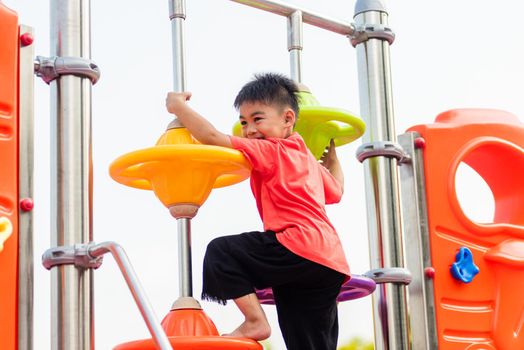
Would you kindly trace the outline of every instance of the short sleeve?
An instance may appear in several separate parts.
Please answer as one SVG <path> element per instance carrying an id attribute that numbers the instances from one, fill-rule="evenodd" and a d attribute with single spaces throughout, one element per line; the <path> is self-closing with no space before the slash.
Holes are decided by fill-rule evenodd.
<path id="1" fill-rule="evenodd" d="M 324 188 L 325 198 L 325 204 L 332 204 L 340 202 L 343 193 L 342 188 L 340 184 L 326 168 L 319 164 L 321 174 Z"/>
<path id="2" fill-rule="evenodd" d="M 272 170 L 274 166 L 277 149 L 277 144 L 269 140 L 263 139 L 250 139 L 233 136 L 230 136 L 231 143 L 234 149 L 236 149 L 242 152 L 250 163 L 253 170 L 262 173 L 266 173 Z"/>

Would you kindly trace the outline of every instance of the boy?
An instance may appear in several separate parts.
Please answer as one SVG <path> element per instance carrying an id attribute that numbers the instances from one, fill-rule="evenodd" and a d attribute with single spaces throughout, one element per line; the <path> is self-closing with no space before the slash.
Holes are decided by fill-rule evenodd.
<path id="1" fill-rule="evenodd" d="M 298 113 L 297 86 L 293 81 L 279 74 L 261 74 L 243 87 L 235 99 L 234 105 L 239 111 L 243 137 L 229 136 L 218 131 L 204 118 L 188 106 L 186 102 L 191 96 L 189 92 L 167 94 L 166 109 L 175 115 L 200 143 L 233 148 L 241 151 L 252 165 L 251 186 L 264 227 L 265 232 L 252 232 L 216 238 L 209 243 L 204 260 L 202 299 L 212 300 L 225 304 L 228 299 L 233 299 L 245 318 L 244 322 L 229 335 L 260 340 L 267 339 L 272 331 L 253 289 L 272 287 L 280 326 L 288 350 L 335 350 L 338 336 L 338 321 L 336 300 L 342 284 L 349 276 L 349 270 L 339 238 L 325 211 L 325 205 L 339 201 L 343 191 L 343 175 L 332 142 L 320 165 L 308 149 L 303 140 L 293 129 Z"/>

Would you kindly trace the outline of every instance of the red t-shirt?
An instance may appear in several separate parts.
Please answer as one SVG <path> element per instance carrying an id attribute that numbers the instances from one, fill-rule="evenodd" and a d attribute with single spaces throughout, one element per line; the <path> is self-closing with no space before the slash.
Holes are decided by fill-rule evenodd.
<path id="1" fill-rule="evenodd" d="M 349 267 L 338 234 L 326 214 L 325 205 L 339 202 L 342 194 L 341 186 L 331 174 L 313 156 L 298 133 L 294 133 L 287 138 L 250 139 L 231 136 L 232 147 L 243 153 L 252 166 L 250 183 L 265 230 L 276 231 L 278 241 L 288 249 L 298 255 L 333 269 L 349 276 Z"/>

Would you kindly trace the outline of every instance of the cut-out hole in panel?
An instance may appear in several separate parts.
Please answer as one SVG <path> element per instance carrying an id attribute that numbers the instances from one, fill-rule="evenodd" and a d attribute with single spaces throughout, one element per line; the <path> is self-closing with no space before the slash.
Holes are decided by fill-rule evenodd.
<path id="1" fill-rule="evenodd" d="M 461 162 L 458 167 L 455 177 L 456 196 L 461 207 L 465 215 L 472 221 L 479 223 L 493 223 L 495 211 L 495 202 L 493 194 L 489 186 L 481 176 L 472 168 L 463 162 Z"/>

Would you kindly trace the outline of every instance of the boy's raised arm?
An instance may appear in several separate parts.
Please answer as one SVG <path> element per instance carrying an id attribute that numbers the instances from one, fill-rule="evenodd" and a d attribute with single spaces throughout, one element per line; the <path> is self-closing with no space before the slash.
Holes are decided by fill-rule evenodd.
<path id="1" fill-rule="evenodd" d="M 335 150 L 334 140 L 330 140 L 330 145 L 327 152 L 321 157 L 322 165 L 330 172 L 340 185 L 343 191 L 344 187 L 344 175 L 339 161 Z"/>
<path id="2" fill-rule="evenodd" d="M 171 113 L 175 115 L 197 140 L 203 144 L 213 145 L 232 148 L 232 145 L 229 136 L 219 131 L 206 119 L 190 107 L 187 102 L 191 97 L 191 92 L 169 92 L 166 98 L 166 107 L 169 113 Z"/>

